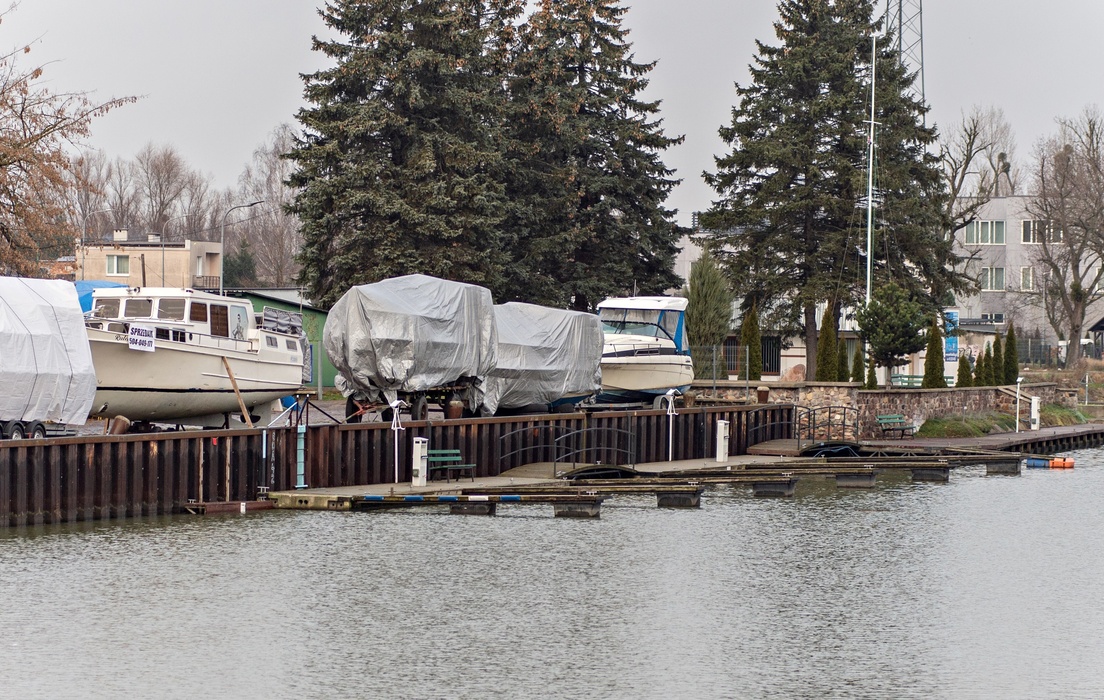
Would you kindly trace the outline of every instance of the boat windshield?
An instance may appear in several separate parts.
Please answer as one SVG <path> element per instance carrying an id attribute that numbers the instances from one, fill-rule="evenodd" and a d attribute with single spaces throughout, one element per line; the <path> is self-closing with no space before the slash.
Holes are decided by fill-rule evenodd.
<path id="1" fill-rule="evenodd" d="M 599 317 L 602 322 L 604 332 L 618 334 L 648 336 L 673 340 L 677 329 L 679 314 L 673 312 L 665 313 L 659 310 L 621 309 L 604 308 L 599 310 Z"/>

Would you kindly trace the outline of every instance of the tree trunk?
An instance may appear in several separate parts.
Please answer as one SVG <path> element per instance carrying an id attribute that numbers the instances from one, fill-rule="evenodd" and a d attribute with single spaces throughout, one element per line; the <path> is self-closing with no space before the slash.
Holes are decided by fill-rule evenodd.
<path id="1" fill-rule="evenodd" d="M 805 375 L 806 381 L 811 381 L 816 375 L 816 360 L 818 344 L 818 338 L 816 322 L 816 304 L 807 301 L 804 308 L 806 355 L 806 371 Z"/>

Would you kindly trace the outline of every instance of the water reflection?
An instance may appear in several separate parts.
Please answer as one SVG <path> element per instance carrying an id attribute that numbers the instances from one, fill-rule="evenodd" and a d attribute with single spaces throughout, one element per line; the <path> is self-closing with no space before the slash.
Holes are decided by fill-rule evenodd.
<path id="1" fill-rule="evenodd" d="M 700 511 L 658 510 L 649 496 L 608 501 L 599 522 L 553 519 L 547 506 L 504 507 L 497 518 L 459 517 L 424 510 L 366 514 L 273 512 L 221 518 L 165 518 L 0 532 L 0 623 L 5 631 L 0 667 L 6 696 L 24 698 L 87 697 L 191 697 L 198 691 L 229 697 L 817 697 L 1093 697 L 1104 693 L 1104 673 L 1097 662 L 1104 650 L 1104 565 L 1094 552 L 1102 518 L 1096 495 L 1104 482 L 1104 453 L 1082 450 L 1073 472 L 1027 471 L 1020 477 L 985 477 L 982 468 L 958 471 L 949 484 L 913 484 L 903 477 L 881 477 L 875 490 L 839 491 L 829 482 L 802 481 L 793 500 L 756 500 L 745 488 L 719 487 L 706 491 Z"/>

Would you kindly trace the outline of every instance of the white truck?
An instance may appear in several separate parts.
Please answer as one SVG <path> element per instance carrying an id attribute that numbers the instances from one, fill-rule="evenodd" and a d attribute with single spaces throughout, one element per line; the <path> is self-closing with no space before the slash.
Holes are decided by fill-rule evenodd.
<path id="1" fill-rule="evenodd" d="M 69 425 L 83 425 L 88 418 L 96 388 L 96 378 L 82 313 L 75 286 L 69 281 L 0 277 L 0 423 L 0 439 L 40 438 L 67 433 Z"/>

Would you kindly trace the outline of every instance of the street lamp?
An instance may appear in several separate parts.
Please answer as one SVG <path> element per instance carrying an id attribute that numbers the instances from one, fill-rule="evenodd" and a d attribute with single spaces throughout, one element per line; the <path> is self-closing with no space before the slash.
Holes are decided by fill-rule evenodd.
<path id="1" fill-rule="evenodd" d="M 85 253 L 87 234 L 87 223 L 89 218 L 94 215 L 100 213 L 104 213 L 113 211 L 111 208 L 99 210 L 83 215 L 82 220 L 82 227 L 81 250 L 82 254 L 81 269 L 81 279 L 85 280 L 85 261 L 86 257 Z"/>
<path id="2" fill-rule="evenodd" d="M 1016 384 L 1017 388 L 1016 393 L 1016 425 L 1015 432 L 1020 432 L 1020 393 L 1021 385 L 1024 377 L 1020 376 L 1016 380 Z"/>
<path id="3" fill-rule="evenodd" d="M 220 234 L 220 264 L 219 287 L 219 294 L 223 296 L 224 290 L 224 265 L 225 251 L 224 247 L 226 222 L 228 214 L 236 209 L 249 208 L 264 203 L 263 199 L 246 204 L 233 206 L 226 211 L 223 216 Z"/>

